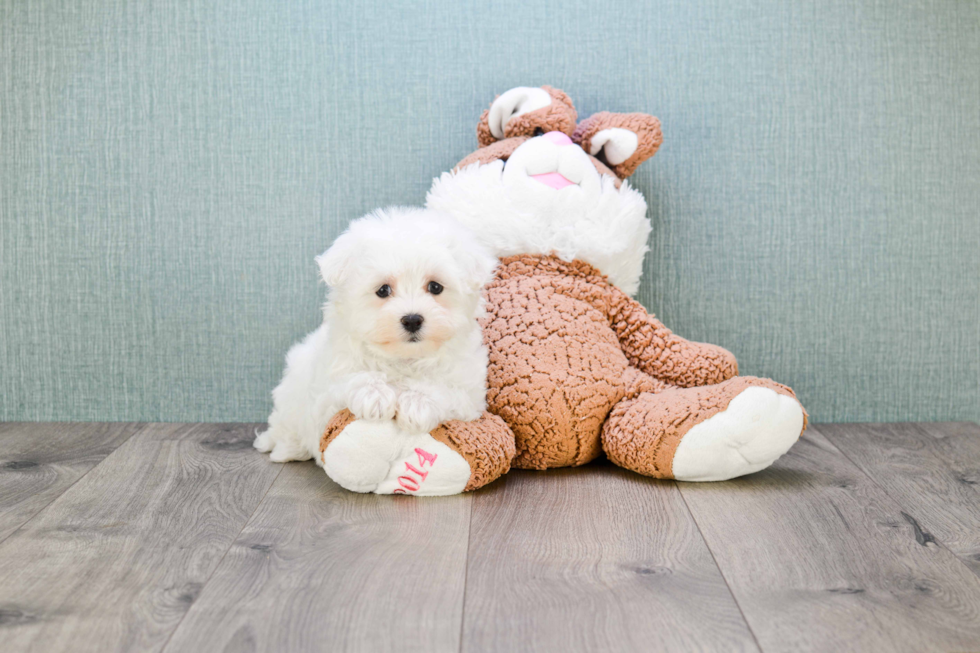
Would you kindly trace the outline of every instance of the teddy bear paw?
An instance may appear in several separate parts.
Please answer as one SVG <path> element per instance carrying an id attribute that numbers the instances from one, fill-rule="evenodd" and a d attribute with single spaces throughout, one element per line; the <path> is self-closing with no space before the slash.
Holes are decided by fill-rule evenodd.
<path id="1" fill-rule="evenodd" d="M 377 421 L 355 420 L 333 439 L 321 455 L 322 466 L 329 477 L 344 488 L 355 492 L 383 494 L 403 494 L 419 496 L 436 496 L 456 494 L 463 491 L 470 479 L 471 471 L 469 464 L 460 454 L 445 444 L 436 440 L 428 433 L 412 433 L 404 431 L 393 421 Z"/>
<path id="2" fill-rule="evenodd" d="M 678 444 L 672 463 L 673 478 L 683 481 L 721 481 L 756 472 L 769 466 L 797 441 L 803 429 L 804 417 L 802 406 L 795 398 L 761 387 L 748 387 L 732 399 L 725 410 L 692 427 Z"/>

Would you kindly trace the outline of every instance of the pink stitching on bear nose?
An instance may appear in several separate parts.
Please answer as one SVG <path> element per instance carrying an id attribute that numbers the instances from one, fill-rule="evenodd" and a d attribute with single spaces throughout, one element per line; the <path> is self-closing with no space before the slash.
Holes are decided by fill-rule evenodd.
<path id="1" fill-rule="evenodd" d="M 543 138 L 544 138 L 558 146 L 572 145 L 572 141 L 565 133 L 558 131 L 552 131 L 547 133 L 543 134 Z"/>

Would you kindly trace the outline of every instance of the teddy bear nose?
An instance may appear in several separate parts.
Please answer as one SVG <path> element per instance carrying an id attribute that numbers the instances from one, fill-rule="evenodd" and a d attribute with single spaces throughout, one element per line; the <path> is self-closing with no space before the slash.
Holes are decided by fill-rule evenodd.
<path id="1" fill-rule="evenodd" d="M 424 319 L 420 314 L 409 314 L 402 317 L 400 321 L 407 332 L 412 333 L 419 331 L 423 323 Z"/>
<path id="2" fill-rule="evenodd" d="M 542 137 L 558 146 L 572 145 L 572 141 L 565 133 L 558 131 L 552 131 L 542 135 Z"/>

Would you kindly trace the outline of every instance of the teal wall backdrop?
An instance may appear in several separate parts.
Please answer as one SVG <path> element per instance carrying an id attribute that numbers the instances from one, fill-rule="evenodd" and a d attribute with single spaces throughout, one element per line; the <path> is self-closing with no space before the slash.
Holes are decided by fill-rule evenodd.
<path id="1" fill-rule="evenodd" d="M 289 344 L 317 325 L 323 293 L 313 259 L 350 220 L 382 204 L 422 202 L 431 179 L 475 148 L 475 121 L 494 95 L 516 85 L 552 84 L 570 93 L 583 117 L 599 110 L 647 111 L 662 118 L 666 144 L 633 178 L 648 200 L 654 228 L 640 299 L 679 334 L 724 345 L 737 354 L 743 373 L 770 376 L 793 386 L 817 421 L 980 419 L 980 3 L 965 1 L 668 0 L 663 2 L 500 1 L 495 3 L 298 0 L 0 1 L 0 420 L 263 420 Z"/>

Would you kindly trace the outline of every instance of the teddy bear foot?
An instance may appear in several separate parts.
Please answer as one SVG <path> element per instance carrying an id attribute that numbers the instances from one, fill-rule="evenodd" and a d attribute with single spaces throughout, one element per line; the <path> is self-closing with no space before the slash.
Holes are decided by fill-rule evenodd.
<path id="1" fill-rule="evenodd" d="M 408 494 L 418 496 L 436 496 L 457 494 L 463 491 L 471 476 L 470 466 L 461 455 L 446 445 L 433 439 L 429 433 L 415 434 L 404 433 L 394 421 L 372 421 L 356 420 L 347 425 L 328 445 L 321 454 L 321 463 L 329 477 L 344 488 L 354 492 L 384 494 Z"/>
<path id="2" fill-rule="evenodd" d="M 330 478 L 346 489 L 357 492 L 383 494 L 402 494 L 418 496 L 444 496 L 477 489 L 506 473 L 516 453 L 513 433 L 500 418 L 487 413 L 473 422 L 450 421 L 427 433 L 407 433 L 394 421 L 374 421 L 358 420 L 345 409 L 330 421 L 321 440 L 319 461 Z"/>
<path id="3" fill-rule="evenodd" d="M 684 481 L 721 481 L 757 472 L 769 466 L 787 451 L 798 439 L 804 427 L 804 411 L 796 399 L 763 387 L 749 387 L 731 400 L 727 409 L 692 427 L 678 444 L 672 463 L 674 479 Z"/>
<path id="4" fill-rule="evenodd" d="M 603 449 L 615 464 L 649 476 L 686 481 L 721 481 L 756 472 L 769 466 L 796 442 L 806 425 L 806 413 L 790 389 L 770 380 L 751 377 L 736 377 L 716 385 L 687 388 L 671 388 L 658 393 L 644 392 L 615 406 L 602 433 Z"/>

